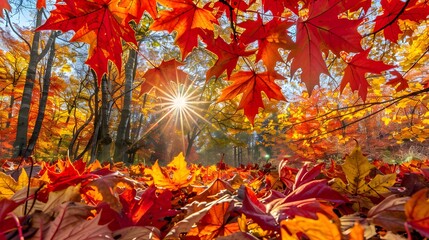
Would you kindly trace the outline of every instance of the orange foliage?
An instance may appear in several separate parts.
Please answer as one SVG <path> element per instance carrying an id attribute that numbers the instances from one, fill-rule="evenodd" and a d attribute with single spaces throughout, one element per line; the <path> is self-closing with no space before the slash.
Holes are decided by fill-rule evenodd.
<path id="1" fill-rule="evenodd" d="M 372 224 L 380 224 L 387 230 L 402 233 L 405 222 L 409 232 L 414 228 L 422 236 L 427 236 L 427 189 L 421 186 L 407 193 L 400 189 L 409 187 L 404 174 L 398 174 L 399 178 L 390 193 L 375 194 L 365 200 L 365 204 L 372 203 L 371 209 L 355 208 L 353 203 L 360 203 L 369 195 L 364 191 L 355 191 L 353 195 L 346 194 L 349 198 L 333 189 L 325 178 L 332 179 L 331 184 L 338 178 L 355 179 L 349 180 L 351 185 L 366 181 L 368 186 L 383 174 L 368 175 L 367 170 L 384 165 L 379 163 L 375 165 L 365 161 L 357 148 L 347 159 L 343 167 L 345 173 L 329 170 L 322 164 L 312 167 L 306 165 L 300 170 L 281 165 L 278 176 L 266 169 L 236 168 L 226 165 L 219 169 L 215 165 L 206 167 L 192 165 L 188 166 L 183 156 L 178 156 L 165 167 L 158 166 L 161 172 L 151 171 L 147 166 L 132 175 L 139 182 L 127 176 L 129 171 L 126 166 L 119 164 L 103 167 L 97 162 L 88 165 L 82 161 L 58 161 L 52 164 L 42 163 L 40 172 L 34 172 L 29 198 L 25 197 L 27 189 L 24 182 L 28 182 L 22 170 L 20 178 L 17 182 L 5 173 L 0 179 L 5 179 L 12 184 L 3 186 L 0 180 L 0 231 L 0 238 L 7 234 L 25 234 L 31 238 L 40 238 L 41 234 L 62 238 L 71 234 L 83 234 L 90 236 L 117 236 L 152 236 L 156 239 L 161 238 L 169 239 L 186 238 L 211 239 L 224 236 L 241 239 L 245 237 L 263 237 L 273 239 L 293 239 L 305 236 L 311 239 L 339 239 L 346 234 L 352 239 L 361 239 L 366 229 L 373 227 Z M 24 214 L 25 202 L 34 203 L 34 209 L 26 215 L 33 221 L 20 219 L 14 222 L 11 213 L 15 209 L 15 214 Z M 358 162 L 363 166 L 355 173 L 351 173 L 347 166 L 351 162 Z M 367 219 L 359 224 L 354 222 L 357 213 L 362 218 L 367 215 Z M 293 184 L 280 184 L 274 189 L 271 181 L 283 183 L 286 178 Z M 393 194 L 396 190 L 411 195 L 411 198 Z M 422 169 L 429 168 L 429 162 L 421 162 Z M 21 233 L 16 228 L 16 224 L 23 225 Z M 10 185 L 14 190 L 10 193 L 5 191 Z M 148 175 L 152 178 L 139 178 L 139 175 Z M 6 161 L 2 166 L 11 166 L 10 162 Z M 244 178 L 240 182 L 237 178 L 238 174 Z M 390 194 L 385 200 L 382 195 Z M 344 221 L 339 221 L 339 217 L 344 217 Z M 368 182 L 370 175 L 374 180 Z M 353 220 L 350 225 L 346 219 Z M 377 186 L 371 186 L 378 192 Z M 34 225 L 41 221 L 43 225 Z M 421 172 L 412 174 L 425 175 Z M 223 174 L 216 173 L 221 170 Z"/>

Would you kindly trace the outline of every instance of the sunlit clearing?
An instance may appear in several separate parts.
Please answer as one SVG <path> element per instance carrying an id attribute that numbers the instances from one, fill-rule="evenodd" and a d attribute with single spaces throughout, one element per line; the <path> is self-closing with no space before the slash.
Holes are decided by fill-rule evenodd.
<path id="1" fill-rule="evenodd" d="M 153 127 L 163 122 L 165 123 L 163 131 L 172 124 L 178 129 L 180 129 L 182 136 L 183 149 L 185 152 L 185 138 L 186 132 L 190 130 L 194 127 L 200 127 L 197 125 L 204 123 L 204 122 L 210 124 L 203 116 L 208 106 L 208 102 L 199 100 L 201 95 L 197 92 L 198 88 L 193 87 L 191 83 L 187 86 L 181 83 L 171 82 L 170 86 L 163 88 L 157 88 L 158 94 L 161 101 L 158 105 L 161 108 L 158 112 L 161 116 L 151 128 L 147 132 L 151 131 Z"/>

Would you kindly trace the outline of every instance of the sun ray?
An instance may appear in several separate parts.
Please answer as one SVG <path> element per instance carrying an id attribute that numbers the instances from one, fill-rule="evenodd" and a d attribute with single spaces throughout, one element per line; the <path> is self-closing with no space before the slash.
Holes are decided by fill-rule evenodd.
<path id="1" fill-rule="evenodd" d="M 161 131 L 165 131 L 167 127 L 172 126 L 179 130 L 182 136 L 182 146 L 184 152 L 186 149 L 186 137 L 185 139 L 186 132 L 192 129 L 193 125 L 198 125 L 200 120 L 205 123 L 212 125 L 204 116 L 204 112 L 207 111 L 207 107 L 210 102 L 200 100 L 201 96 L 199 92 L 199 88 L 194 86 L 191 81 L 186 84 L 178 81 L 175 82 L 171 81 L 169 86 L 155 87 L 155 88 L 158 93 L 158 98 L 160 102 L 156 104 L 160 109 L 154 113 L 160 115 L 160 118 L 144 133 L 148 133 L 153 130 L 157 126 L 163 122 L 163 127 Z"/>

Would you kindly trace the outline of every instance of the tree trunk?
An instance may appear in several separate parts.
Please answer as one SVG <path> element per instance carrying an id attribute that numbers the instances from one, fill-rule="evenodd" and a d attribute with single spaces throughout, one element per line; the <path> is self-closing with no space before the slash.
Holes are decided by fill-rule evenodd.
<path id="1" fill-rule="evenodd" d="M 101 124 L 99 130 L 99 137 L 97 143 L 97 158 L 102 162 L 111 161 L 110 149 L 112 141 L 112 139 L 109 133 L 109 125 L 110 105 L 107 76 L 104 76 L 102 80 L 101 87 L 102 92 L 101 93 L 102 100 L 101 103 L 101 112 L 100 116 Z"/>
<path id="2" fill-rule="evenodd" d="M 115 144 L 114 161 L 123 162 L 129 162 L 129 160 L 126 153 L 128 146 L 129 139 L 128 138 L 129 134 L 127 132 L 127 127 L 130 123 L 130 110 L 132 95 L 132 86 L 134 79 L 135 75 L 136 57 L 136 52 L 133 48 L 129 50 L 129 56 L 125 68 L 125 85 L 124 94 L 123 105 L 121 113 L 120 122 L 118 126 L 116 139 Z"/>
<path id="3" fill-rule="evenodd" d="M 15 103 L 15 98 L 14 94 L 16 85 L 14 83 L 12 90 L 12 92 L 9 103 L 9 109 L 8 118 L 6 123 L 6 127 L 5 127 L 6 129 L 10 127 L 11 121 L 13 117 L 13 107 Z"/>
<path id="4" fill-rule="evenodd" d="M 27 144 L 28 122 L 33 91 L 34 85 L 36 78 L 36 74 L 37 66 L 40 61 L 48 51 L 52 44 L 53 38 L 54 35 L 52 33 L 45 47 L 39 55 L 39 47 L 41 34 L 38 30 L 34 34 L 32 43 L 30 51 L 30 57 L 26 75 L 26 79 L 24 87 L 24 91 L 22 97 L 21 104 L 18 116 L 18 121 L 17 125 L 16 138 L 13 147 L 13 157 L 20 157 L 24 155 Z M 40 26 L 42 21 L 42 12 L 40 9 L 37 13 L 36 23 L 36 27 Z"/>
<path id="5" fill-rule="evenodd" d="M 52 67 L 55 55 L 55 37 L 53 43 L 50 49 L 45 71 L 43 79 L 43 85 L 41 97 L 39 101 L 39 106 L 38 113 L 34 128 L 23 157 L 29 157 L 33 152 L 36 143 L 39 136 L 43 121 L 45 115 L 45 111 L 49 92 L 51 73 L 52 73 Z M 55 34 L 54 35 L 56 38 Z"/>
<path id="6" fill-rule="evenodd" d="M 91 70 L 94 76 L 95 95 L 94 96 L 94 122 L 93 133 L 91 138 L 87 145 L 86 149 L 91 151 L 90 154 L 90 159 L 89 163 L 93 163 L 96 159 L 97 149 L 98 138 L 100 126 L 101 124 L 99 104 L 99 89 L 100 89 L 97 82 L 97 78 L 95 72 Z"/>
<path id="7" fill-rule="evenodd" d="M 191 153 L 193 145 L 197 137 L 201 132 L 201 128 L 200 130 L 197 123 L 193 128 L 192 133 L 190 131 L 187 135 L 187 145 L 185 155 L 185 157 L 188 157 Z"/>

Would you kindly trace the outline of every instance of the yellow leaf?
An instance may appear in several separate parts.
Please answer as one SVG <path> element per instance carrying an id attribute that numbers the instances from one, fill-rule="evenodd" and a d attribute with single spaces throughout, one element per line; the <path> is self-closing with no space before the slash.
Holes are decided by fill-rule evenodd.
<path id="1" fill-rule="evenodd" d="M 393 186 L 396 182 L 396 174 L 392 174 L 382 175 L 378 174 L 366 185 L 358 190 L 358 194 L 363 194 L 367 196 L 379 197 L 379 195 L 385 193 L 390 192 L 388 188 L 389 187 Z"/>
<path id="2" fill-rule="evenodd" d="M 249 222 L 244 214 L 242 214 L 241 217 L 238 217 L 237 220 L 239 228 L 241 232 L 247 232 L 259 238 L 262 238 L 268 235 L 270 231 L 262 229 L 257 223 L 255 223 Z"/>
<path id="3" fill-rule="evenodd" d="M 369 174 L 371 170 L 374 166 L 370 164 L 367 158 L 363 155 L 359 146 L 357 146 L 350 155 L 346 157 L 345 162 L 342 166 L 344 172 L 348 183 L 347 188 L 348 192 L 352 194 L 356 194 L 360 188 L 364 187 L 366 183 L 364 178 Z"/>
<path id="4" fill-rule="evenodd" d="M 382 117 L 382 120 L 386 126 L 390 124 L 388 123 L 390 123 L 392 119 L 388 117 Z"/>
<path id="5" fill-rule="evenodd" d="M 18 179 L 18 182 L 16 181 L 10 176 L 2 172 L 0 172 L 0 199 L 4 198 L 8 198 L 9 199 L 14 193 L 28 185 L 28 176 L 25 170 L 21 170 L 21 173 Z"/>
<path id="6" fill-rule="evenodd" d="M 323 214 L 317 212 L 318 219 L 316 220 L 309 218 L 298 216 L 290 220 L 283 220 L 281 223 L 281 239 L 299 239 L 297 234 L 302 233 L 306 235 L 310 240 L 341 240 L 341 235 L 340 230 L 336 224 Z"/>
<path id="7" fill-rule="evenodd" d="M 341 179 L 337 178 L 334 179 L 332 187 L 336 190 L 341 192 L 345 192 L 352 195 L 356 195 L 356 194 L 368 196 L 378 197 L 382 194 L 388 192 L 388 188 L 394 185 L 396 181 L 396 174 L 377 175 L 369 181 L 367 180 L 367 176 L 374 167 L 362 153 L 360 147 L 356 147 L 349 156 L 346 157 L 345 162 L 342 166 L 342 168 L 346 176 L 347 182 L 348 183 L 344 183 Z"/>
<path id="8" fill-rule="evenodd" d="M 187 162 L 186 162 L 182 152 L 172 160 L 167 166 L 173 168 L 173 173 L 172 178 L 173 182 L 181 182 L 188 179 L 190 176 L 190 171 L 187 167 Z"/>
<path id="9" fill-rule="evenodd" d="M 167 188 L 173 190 L 177 190 L 183 187 L 185 187 L 195 181 L 195 177 L 190 171 L 187 167 L 187 164 L 182 153 L 181 153 L 176 157 L 167 165 L 167 169 L 162 169 L 159 165 L 157 160 L 153 166 L 152 165 L 152 170 L 151 174 L 155 185 L 160 188 Z"/>

